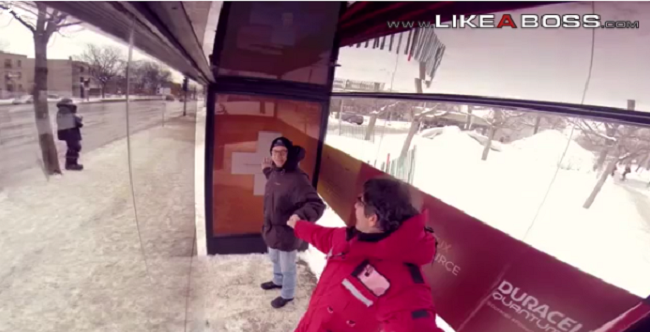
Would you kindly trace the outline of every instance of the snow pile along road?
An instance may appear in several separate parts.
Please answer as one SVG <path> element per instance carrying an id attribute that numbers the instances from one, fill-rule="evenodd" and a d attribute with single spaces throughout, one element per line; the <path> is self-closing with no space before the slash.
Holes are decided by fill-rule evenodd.
<path id="1" fill-rule="evenodd" d="M 535 164 L 541 166 L 546 166 L 554 168 L 559 165 L 561 169 L 585 172 L 591 172 L 595 161 L 595 157 L 593 153 L 583 148 L 573 140 L 557 130 L 546 130 L 533 136 L 513 142 L 510 146 L 513 148 L 508 152 L 515 154 L 512 159 Z M 566 149 L 566 155 L 563 154 Z M 567 150 L 567 143 L 569 146 Z"/>

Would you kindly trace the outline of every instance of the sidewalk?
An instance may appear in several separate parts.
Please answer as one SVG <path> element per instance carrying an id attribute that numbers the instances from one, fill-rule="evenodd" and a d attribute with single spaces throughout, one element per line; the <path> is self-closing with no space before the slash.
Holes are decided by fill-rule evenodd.
<path id="1" fill-rule="evenodd" d="M 197 257 L 192 255 L 195 241 L 194 206 L 194 118 L 188 117 L 171 120 L 163 127 L 154 127 L 131 136 L 132 167 L 138 220 L 136 224 L 128 172 L 126 140 L 122 139 L 81 155 L 86 170 L 78 173 L 68 172 L 47 182 L 37 169 L 24 172 L 35 176 L 22 179 L 20 185 L 3 188 L 5 197 L 0 202 L 0 304 L 0 331 L 113 332 L 159 331 L 280 332 L 292 331 L 306 307 L 314 282 L 305 265 L 299 265 L 299 287 L 295 302 L 278 311 L 270 308 L 270 301 L 278 294 L 259 290 L 259 285 L 272 275 L 270 261 L 263 255 Z"/>

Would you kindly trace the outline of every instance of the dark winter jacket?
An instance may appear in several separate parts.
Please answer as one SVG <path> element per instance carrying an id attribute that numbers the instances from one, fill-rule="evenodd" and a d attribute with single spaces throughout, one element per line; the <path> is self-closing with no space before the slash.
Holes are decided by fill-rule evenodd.
<path id="1" fill-rule="evenodd" d="M 82 118 L 76 115 L 77 109 L 76 105 L 69 103 L 60 103 L 57 104 L 58 109 L 57 116 L 57 130 L 58 139 L 64 141 L 81 141 L 82 137 L 80 129 L 83 127 Z"/>
<path id="2" fill-rule="evenodd" d="M 435 323 L 435 310 L 430 287 L 424 277 L 420 267 L 433 261 L 436 249 L 435 238 L 425 227 L 427 216 L 426 212 L 405 221 L 395 232 L 388 234 L 366 234 L 357 232 L 354 228 L 328 228 L 301 221 L 296 223 L 295 232 L 298 237 L 308 242 L 326 255 L 327 264 L 312 295 L 308 309 L 295 332 L 375 332 L 379 331 L 394 332 L 442 332 Z"/>
<path id="3" fill-rule="evenodd" d="M 301 219 L 314 222 L 322 216 L 325 206 L 312 185 L 307 174 L 297 167 L 300 160 L 304 159 L 304 151 L 302 147 L 290 145 L 288 157 L 284 167 L 280 168 L 274 166 L 264 169 L 264 173 L 267 179 L 264 201 L 264 224 L 262 232 L 263 237 L 268 247 L 283 251 L 291 251 L 299 249 L 303 242 L 295 236 L 293 230 L 287 224 L 288 219 L 294 214 L 298 215 Z"/>

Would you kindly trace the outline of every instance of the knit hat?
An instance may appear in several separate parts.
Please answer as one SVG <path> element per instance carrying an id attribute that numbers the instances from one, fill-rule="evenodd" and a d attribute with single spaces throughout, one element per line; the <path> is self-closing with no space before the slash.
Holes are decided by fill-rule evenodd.
<path id="1" fill-rule="evenodd" d="M 284 137 L 279 137 L 275 139 L 274 139 L 271 144 L 270 151 L 271 152 L 273 148 L 278 146 L 285 147 L 290 152 L 293 148 L 293 143 L 288 139 Z"/>

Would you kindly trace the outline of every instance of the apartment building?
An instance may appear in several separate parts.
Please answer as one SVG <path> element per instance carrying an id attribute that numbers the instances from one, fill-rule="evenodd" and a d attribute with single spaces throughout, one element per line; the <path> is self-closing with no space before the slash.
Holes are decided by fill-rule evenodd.
<path id="1" fill-rule="evenodd" d="M 29 66 L 28 60 L 27 56 L 17 54 L 7 53 L 0 51 L 0 98 L 13 98 L 24 94 L 29 89 L 26 78 L 25 68 Z"/>
<path id="2" fill-rule="evenodd" d="M 89 65 L 83 62 L 67 59 L 63 60 L 59 59 L 48 60 L 48 93 L 61 96 L 74 97 L 86 97 L 88 90 L 97 88 L 97 85 L 89 73 Z M 28 87 L 32 87 L 34 83 L 34 59 L 28 59 L 28 66 L 25 70 L 27 77 L 26 83 Z M 88 82 L 88 87 L 83 83 Z"/>
<path id="3" fill-rule="evenodd" d="M 91 90 L 97 90 L 98 86 L 93 78 L 89 75 L 89 65 L 83 62 L 75 61 L 71 59 L 56 59 L 48 60 L 48 93 L 54 95 L 70 97 L 86 97 Z M 35 66 L 34 59 L 23 55 L 0 52 L 0 98 L 15 98 L 26 94 L 30 94 L 34 84 L 34 70 Z"/>

